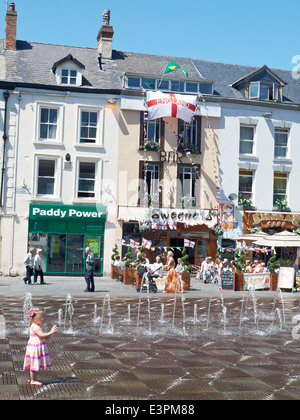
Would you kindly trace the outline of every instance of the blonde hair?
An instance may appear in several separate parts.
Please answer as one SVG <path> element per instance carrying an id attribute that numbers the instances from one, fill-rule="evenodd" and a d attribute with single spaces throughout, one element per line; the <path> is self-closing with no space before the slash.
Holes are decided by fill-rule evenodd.
<path id="1" fill-rule="evenodd" d="M 32 314 L 29 314 L 30 322 L 30 327 L 34 321 L 35 318 L 39 318 L 41 314 L 45 313 L 45 310 L 42 308 L 32 308 L 31 310 L 30 308 L 30 313 L 32 310 Z"/>
<path id="2" fill-rule="evenodd" d="M 36 254 L 40 254 L 38 253 L 42 252 L 42 249 L 38 248 L 36 252 Z"/>

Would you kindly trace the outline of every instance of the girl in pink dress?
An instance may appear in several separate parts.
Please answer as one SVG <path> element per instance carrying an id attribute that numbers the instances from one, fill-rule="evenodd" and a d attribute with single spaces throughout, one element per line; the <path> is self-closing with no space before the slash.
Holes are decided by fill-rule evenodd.
<path id="1" fill-rule="evenodd" d="M 39 386 L 43 384 L 36 380 L 37 374 L 40 369 L 46 369 L 51 367 L 51 364 L 48 351 L 47 346 L 45 339 L 49 337 L 57 331 L 57 327 L 53 326 L 49 333 L 43 333 L 43 332 L 40 326 L 45 322 L 45 313 L 43 309 L 39 309 L 29 309 L 30 321 L 29 340 L 27 345 L 23 369 L 30 369 L 30 380 L 27 381 L 32 385 L 37 385 Z"/>

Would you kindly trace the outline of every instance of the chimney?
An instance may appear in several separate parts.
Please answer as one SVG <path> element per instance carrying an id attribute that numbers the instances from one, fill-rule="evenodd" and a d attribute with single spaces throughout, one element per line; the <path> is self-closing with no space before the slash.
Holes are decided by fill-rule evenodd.
<path id="1" fill-rule="evenodd" d="M 15 10 L 15 3 L 10 3 L 7 11 L 6 18 L 6 31 L 5 48 L 9 50 L 16 50 L 16 44 L 17 22 L 17 13 Z"/>
<path id="2" fill-rule="evenodd" d="M 112 58 L 112 41 L 114 33 L 113 27 L 111 26 L 110 25 L 110 10 L 106 9 L 103 14 L 103 25 L 100 30 L 98 34 L 97 40 L 98 42 L 98 51 L 102 58 L 111 60 Z"/>

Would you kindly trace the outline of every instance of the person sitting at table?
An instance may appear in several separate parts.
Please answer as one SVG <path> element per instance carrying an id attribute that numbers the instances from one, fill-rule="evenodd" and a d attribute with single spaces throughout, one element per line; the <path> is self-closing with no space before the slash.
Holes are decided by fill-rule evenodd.
<path id="1" fill-rule="evenodd" d="M 161 260 L 160 256 L 156 256 L 156 262 L 150 265 L 151 272 L 153 273 L 153 277 L 157 277 L 156 278 L 160 277 L 162 266 L 163 268 L 163 264 Z"/>

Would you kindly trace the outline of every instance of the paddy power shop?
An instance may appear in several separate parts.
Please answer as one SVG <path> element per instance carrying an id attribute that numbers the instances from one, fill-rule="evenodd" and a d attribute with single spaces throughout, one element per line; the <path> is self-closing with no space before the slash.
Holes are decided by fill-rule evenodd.
<path id="1" fill-rule="evenodd" d="M 85 273 L 85 248 L 90 247 L 95 256 L 95 275 L 103 275 L 104 236 L 106 217 L 106 207 L 93 206 L 42 204 L 31 203 L 29 213 L 28 247 L 42 248 L 42 258 L 44 265 L 44 272 L 48 275 L 81 275 Z"/>

